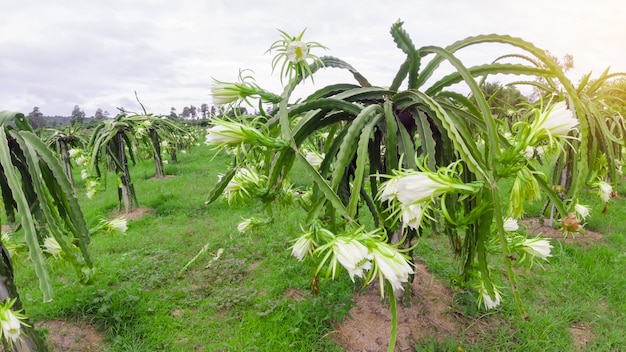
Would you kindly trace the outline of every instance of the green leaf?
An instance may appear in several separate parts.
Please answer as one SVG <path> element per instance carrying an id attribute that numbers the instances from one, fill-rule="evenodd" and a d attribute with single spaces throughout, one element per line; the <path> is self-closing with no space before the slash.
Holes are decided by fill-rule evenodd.
<path id="1" fill-rule="evenodd" d="M 346 220 L 351 221 L 351 219 L 347 210 L 339 197 L 326 181 L 326 180 L 321 177 L 320 173 L 307 162 L 305 157 L 299 153 L 296 153 L 296 158 L 304 168 L 304 171 L 312 178 L 314 182 L 324 195 L 327 200 L 332 204 L 334 210 L 338 212 L 340 216 L 344 217 Z"/>
<path id="2" fill-rule="evenodd" d="M 73 186 L 71 185 L 64 172 L 63 167 L 60 162 L 55 156 L 36 135 L 30 132 L 21 132 L 20 135 L 37 153 L 45 163 L 52 173 L 54 177 L 54 182 L 48 182 L 47 186 L 50 191 L 60 190 L 54 193 L 55 199 L 62 201 L 55 204 L 63 209 L 70 219 L 68 223 L 73 231 L 75 237 L 79 239 L 79 247 L 88 266 L 92 266 L 91 258 L 87 246 L 90 243 L 89 230 L 84 214 L 74 193 Z"/>
<path id="3" fill-rule="evenodd" d="M 362 110 L 362 111 L 348 127 L 348 131 L 342 142 L 341 147 L 337 155 L 337 157 L 333 165 L 332 188 L 336 190 L 343 177 L 347 167 L 352 162 L 357 146 L 357 142 L 363 129 L 373 117 L 382 113 L 382 108 L 377 105 L 370 105 Z"/>
<path id="4" fill-rule="evenodd" d="M 14 199 L 17 205 L 17 209 L 21 218 L 21 224 L 24 231 L 24 237 L 29 249 L 29 254 L 34 266 L 36 274 L 39 280 L 39 287 L 43 294 L 44 303 L 52 300 L 53 294 L 49 275 L 46 268 L 36 229 L 35 229 L 33 217 L 27 200 L 24 194 L 17 174 L 12 163 L 9 146 L 7 142 L 7 136 L 4 128 L 0 128 L 0 162 L 3 166 L 8 184 L 12 191 Z M 33 188 L 33 185 L 24 185 L 24 187 Z"/>
<path id="5" fill-rule="evenodd" d="M 205 202 L 206 205 L 210 204 L 219 198 L 230 181 L 236 173 L 238 167 L 232 167 L 221 177 L 215 186 L 210 192 Z"/>
<path id="6" fill-rule="evenodd" d="M 544 68 L 533 67 L 519 64 L 488 64 L 468 68 L 468 72 L 473 76 L 485 76 L 497 74 L 531 75 L 542 76 L 553 76 L 552 71 Z M 458 72 L 454 72 L 444 77 L 431 85 L 425 92 L 429 95 L 433 95 L 445 88 L 463 81 L 464 79 L 462 74 Z"/>
<path id="7" fill-rule="evenodd" d="M 392 100 L 387 100 L 383 105 L 383 109 L 384 113 L 386 130 L 385 155 L 385 172 L 391 175 L 391 171 L 398 168 L 398 155 L 397 140 L 398 126 L 397 119 L 393 110 Z"/>
<path id="8" fill-rule="evenodd" d="M 367 166 L 368 146 L 374 128 L 382 118 L 382 112 L 380 112 L 371 119 L 364 127 L 361 132 L 358 144 L 357 154 L 356 167 L 350 200 L 348 206 L 348 213 L 352 219 L 356 216 L 360 191 L 363 186 L 364 177 Z"/>

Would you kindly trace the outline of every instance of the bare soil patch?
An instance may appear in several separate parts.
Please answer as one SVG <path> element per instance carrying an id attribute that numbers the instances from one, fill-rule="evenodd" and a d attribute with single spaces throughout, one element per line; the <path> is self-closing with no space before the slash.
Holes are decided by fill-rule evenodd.
<path id="1" fill-rule="evenodd" d="M 134 220 L 138 220 L 152 212 L 152 209 L 145 207 L 141 207 L 131 210 L 131 212 L 127 213 L 123 211 L 115 211 L 111 213 L 111 216 L 115 218 L 116 217 L 122 217 L 126 219 L 131 221 Z"/>
<path id="2" fill-rule="evenodd" d="M 520 220 L 520 224 L 527 227 L 529 233 L 535 235 L 556 240 L 564 243 L 571 244 L 576 243 L 583 246 L 589 246 L 595 243 L 600 243 L 604 242 L 604 237 L 601 233 L 585 230 L 581 233 L 569 234 L 564 238 L 564 232 L 560 229 L 548 225 L 548 221 L 543 221 L 538 218 L 530 218 L 526 219 Z"/>
<path id="3" fill-rule="evenodd" d="M 52 351 L 75 352 L 104 352 L 103 343 L 104 335 L 94 327 L 84 322 L 76 322 L 63 319 L 48 321 L 36 325 L 39 329 L 43 328 L 48 331 L 47 337 L 48 345 Z"/>
<path id="4" fill-rule="evenodd" d="M 171 175 L 166 175 L 162 177 L 157 177 L 155 176 L 148 179 L 148 181 L 159 181 L 169 179 L 176 177 L 177 176 Z"/>
<path id="5" fill-rule="evenodd" d="M 569 328 L 570 335 L 572 336 L 576 350 L 582 350 L 586 348 L 590 341 L 594 339 L 595 335 L 593 334 L 592 327 L 584 325 L 576 325 Z"/>
<path id="6" fill-rule="evenodd" d="M 396 347 L 395 351 L 413 351 L 417 343 L 431 341 L 435 339 L 442 342 L 450 338 L 459 339 L 463 338 L 467 342 L 472 343 L 482 336 L 496 318 L 492 317 L 484 317 L 480 319 L 472 319 L 461 314 L 453 309 L 453 292 L 437 280 L 429 273 L 425 264 L 418 261 L 415 268 L 415 279 L 412 285 L 412 305 L 408 308 L 401 303 L 397 304 L 398 316 L 398 327 Z M 378 285 L 373 284 L 365 291 L 356 293 L 353 299 L 357 305 L 348 312 L 352 319 L 347 318 L 336 326 L 337 331 L 332 334 L 332 338 L 347 352 L 363 352 L 386 351 L 390 337 L 391 317 L 389 306 L 381 303 L 380 293 Z"/>

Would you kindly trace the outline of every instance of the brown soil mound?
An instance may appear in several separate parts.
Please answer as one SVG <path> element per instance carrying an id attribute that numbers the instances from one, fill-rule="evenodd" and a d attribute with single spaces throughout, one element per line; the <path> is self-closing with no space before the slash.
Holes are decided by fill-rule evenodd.
<path id="1" fill-rule="evenodd" d="M 102 346 L 103 334 L 90 325 L 83 322 L 74 322 L 67 320 L 60 319 L 60 320 L 47 321 L 37 325 L 38 328 L 42 328 L 48 330 L 47 339 L 51 351 L 76 352 L 103 352 L 104 350 Z"/>
<path id="2" fill-rule="evenodd" d="M 412 285 L 412 303 L 410 307 L 406 307 L 401 303 L 397 304 L 398 312 L 398 326 L 396 347 L 395 351 L 413 351 L 416 343 L 435 340 L 444 341 L 450 338 L 459 339 L 463 338 L 470 343 L 480 337 L 492 318 L 473 320 L 460 314 L 453 309 L 453 292 L 448 288 L 433 278 L 424 263 L 417 261 L 415 269 L 415 279 Z M 387 351 L 391 326 L 391 314 L 388 306 L 381 303 L 380 292 L 378 286 L 373 284 L 366 291 L 356 293 L 353 299 L 357 305 L 351 309 L 349 313 L 352 319 L 346 319 L 337 326 L 337 330 L 332 337 L 348 352 L 362 352 Z"/>

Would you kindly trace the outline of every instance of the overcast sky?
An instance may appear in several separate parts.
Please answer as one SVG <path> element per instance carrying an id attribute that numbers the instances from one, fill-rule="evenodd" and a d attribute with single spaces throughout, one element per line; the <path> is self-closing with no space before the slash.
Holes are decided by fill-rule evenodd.
<path id="1" fill-rule="evenodd" d="M 120 106 L 132 111 L 141 111 L 134 94 L 135 90 L 149 113 L 168 114 L 172 106 L 180 113 L 184 106 L 212 104 L 209 94 L 213 78 L 224 81 L 236 81 L 239 69 L 252 69 L 258 85 L 277 93 L 281 92 L 278 73 L 271 74 L 271 54 L 265 53 L 272 42 L 280 38 L 278 28 L 295 35 L 307 27 L 304 40 L 320 42 L 330 49 L 316 54 L 336 56 L 350 63 L 375 85 L 389 86 L 404 57 L 389 35 L 389 27 L 399 18 L 417 47 L 428 45 L 444 46 L 471 35 L 494 33 L 518 36 L 560 57 L 566 54 L 574 55 L 575 68 L 569 75 L 575 81 L 590 70 L 597 76 L 610 65 L 612 71 L 626 71 L 626 5 L 618 0 L 591 1 L 587 0 L 448 0 L 430 1 L 318 0 L 314 1 L 282 0 L 249 1 L 245 0 L 118 0 L 96 1 L 72 0 L 0 0 L 0 109 L 28 113 L 37 105 L 45 115 L 70 115 L 75 104 L 91 117 L 99 107 L 115 116 Z M 489 62 L 501 54 L 515 52 L 509 47 L 484 46 L 458 53 L 467 66 Z M 337 69 L 325 69 L 316 80 L 315 88 L 309 82 L 296 93 L 303 95 L 326 84 L 352 81 L 351 76 Z"/>

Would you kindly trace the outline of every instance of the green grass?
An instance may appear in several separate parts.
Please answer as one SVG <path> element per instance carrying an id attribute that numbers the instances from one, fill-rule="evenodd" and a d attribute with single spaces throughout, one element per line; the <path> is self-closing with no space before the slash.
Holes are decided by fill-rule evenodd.
<path id="1" fill-rule="evenodd" d="M 111 351 L 189 351 L 198 349 L 224 351 L 259 350 L 325 351 L 340 350 L 323 336 L 333 328 L 332 323 L 343 318 L 351 306 L 352 282 L 345 277 L 334 282 L 320 283 L 321 295 L 313 297 L 310 293 L 310 280 L 315 269 L 313 262 L 300 263 L 290 255 L 290 240 L 300 232 L 299 221 L 305 215 L 295 209 L 282 209 L 277 212 L 276 221 L 262 231 L 243 235 L 236 230 L 242 218 L 256 212 L 258 205 L 230 205 L 221 202 L 205 205 L 205 200 L 219 174 L 227 169 L 229 158 L 219 155 L 213 160 L 214 152 L 202 145 L 188 154 L 180 155 L 178 164 L 166 166 L 167 179 L 154 180 L 154 166 L 149 160 L 132 167 L 132 177 L 141 206 L 150 209 L 150 213 L 137 220 L 130 221 L 127 235 L 94 236 L 90 247 L 98 273 L 95 284 L 87 286 L 79 285 L 68 264 L 49 262 L 55 285 L 55 301 L 43 305 L 32 270 L 23 263 L 17 265 L 17 282 L 25 301 L 28 314 L 35 322 L 63 317 L 86 319 L 106 332 L 106 342 Z M 89 223 L 97 224 L 99 217 L 111 215 L 116 208 L 117 197 L 113 178 L 109 176 L 107 187 L 92 200 L 84 198 L 81 183 L 76 186 Z M 180 270 L 208 243 L 208 252 L 179 277 Z M 211 259 L 220 247 L 225 249 L 220 259 L 211 263 Z M 305 299 L 289 297 L 291 291 L 300 293 Z"/>
<path id="2" fill-rule="evenodd" d="M 316 267 L 310 260 L 300 263 L 290 255 L 290 240 L 299 234 L 304 213 L 294 208 L 278 209 L 275 222 L 255 233 L 240 235 L 236 227 L 241 219 L 256 212 L 260 204 L 240 205 L 217 202 L 207 206 L 204 202 L 218 175 L 226 170 L 230 159 L 222 154 L 212 159 L 214 153 L 203 145 L 179 156 L 179 164 L 166 166 L 167 179 L 153 180 L 154 165 L 145 160 L 130 169 L 141 206 L 150 209 L 150 213 L 137 220 L 130 221 L 127 235 L 95 236 L 90 246 L 98 274 L 93 285 L 79 285 L 69 264 L 51 261 L 49 265 L 55 288 L 55 301 L 44 304 L 32 270 L 24 261 L 16 263 L 17 283 L 25 302 L 26 312 L 35 322 L 65 317 L 85 320 L 105 331 L 107 349 L 113 351 L 341 351 L 326 335 L 333 330 L 333 323 L 346 317 L 355 285 L 344 274 L 335 281 L 320 281 L 320 296 L 311 295 L 310 282 Z M 464 340 L 426 341 L 415 347 L 420 351 L 438 350 L 491 351 L 575 351 L 569 329 L 573 326 L 587 326 L 594 334 L 587 351 L 626 351 L 626 277 L 624 271 L 626 262 L 626 199 L 614 200 L 606 214 L 600 214 L 601 206 L 590 197 L 589 202 L 595 209 L 587 227 L 605 234 L 605 242 L 586 246 L 555 243 L 554 255 L 543 267 L 535 266 L 529 270 L 517 270 L 520 290 L 531 321 L 521 319 L 502 275 L 498 277 L 505 294 L 505 301 L 496 314 L 497 320 L 473 346 Z M 428 235 L 422 238 L 418 251 L 436 277 L 448 284 L 456 269 L 445 238 Z M 80 181 L 77 187 L 88 221 L 94 226 L 102 216 L 109 217 L 116 208 L 117 197 L 113 178 L 109 177 L 107 187 L 92 200 L 85 199 Z M 178 272 L 208 243 L 208 251 L 180 277 Z M 210 260 L 221 247 L 225 251 L 217 261 Z M 298 177 L 299 185 L 307 182 Z M 626 194 L 623 186 L 619 194 Z"/>

